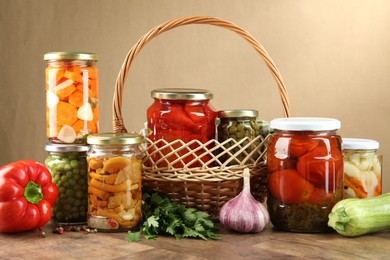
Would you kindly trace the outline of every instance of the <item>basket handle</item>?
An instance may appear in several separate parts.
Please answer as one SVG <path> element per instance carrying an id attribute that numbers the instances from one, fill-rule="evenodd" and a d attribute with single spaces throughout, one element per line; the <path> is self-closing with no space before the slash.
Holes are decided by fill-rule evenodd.
<path id="1" fill-rule="evenodd" d="M 269 55 L 264 48 L 249 32 L 228 21 L 216 17 L 202 16 L 189 16 L 170 20 L 155 27 L 139 39 L 137 43 L 131 48 L 126 57 L 116 80 L 113 101 L 113 128 L 115 132 L 127 132 L 127 131 L 124 125 L 122 114 L 122 94 L 126 78 L 135 58 L 144 46 L 155 37 L 169 30 L 180 26 L 192 24 L 207 24 L 221 27 L 227 29 L 236 33 L 247 41 L 260 55 L 271 72 L 276 82 L 282 103 L 285 117 L 290 117 L 290 109 L 287 91 L 279 71 Z"/>

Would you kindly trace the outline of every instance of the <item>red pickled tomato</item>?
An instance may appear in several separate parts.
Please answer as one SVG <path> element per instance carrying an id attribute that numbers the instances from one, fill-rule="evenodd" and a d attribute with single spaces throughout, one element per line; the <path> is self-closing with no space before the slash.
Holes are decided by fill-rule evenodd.
<path id="1" fill-rule="evenodd" d="M 343 162 L 342 163 L 343 158 L 340 152 L 336 149 L 332 149 L 332 154 L 329 154 L 328 149 L 331 149 L 331 147 L 324 139 L 325 143 L 321 144 L 311 151 L 300 157 L 297 164 L 297 170 L 300 175 L 317 186 L 331 189 L 340 179 L 339 175 L 342 170 Z"/>
<path id="2" fill-rule="evenodd" d="M 318 140 L 309 139 L 303 138 L 297 138 L 295 137 L 290 140 L 289 149 L 288 147 L 290 157 L 296 159 L 302 156 L 308 152 L 313 150 L 314 148 L 318 146 L 319 142 Z"/>
<path id="3" fill-rule="evenodd" d="M 307 201 L 311 196 L 314 189 L 314 185 L 309 182 L 302 177 L 296 170 L 290 169 L 278 171 L 268 175 L 268 183 L 271 194 L 278 200 L 283 203 L 301 203 Z"/>

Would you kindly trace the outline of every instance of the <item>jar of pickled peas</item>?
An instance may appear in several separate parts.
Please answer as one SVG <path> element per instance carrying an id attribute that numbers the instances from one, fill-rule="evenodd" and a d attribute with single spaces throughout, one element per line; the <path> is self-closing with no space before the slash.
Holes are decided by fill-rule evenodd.
<path id="1" fill-rule="evenodd" d="M 344 198 L 364 198 L 377 196 L 382 194 L 382 155 L 377 154 L 377 150 L 379 149 L 379 143 L 375 140 L 352 138 L 343 138 L 344 172 Z"/>
<path id="2" fill-rule="evenodd" d="M 87 220 L 88 226 L 95 228 L 101 231 L 126 231 L 132 229 L 137 229 L 142 218 L 142 160 L 143 154 L 141 147 L 143 141 L 143 137 L 137 134 L 117 133 L 101 133 L 87 136 L 87 141 L 91 146 L 87 156 L 88 166 L 88 213 Z"/>
<path id="3" fill-rule="evenodd" d="M 50 142 L 59 143 L 86 143 L 86 135 L 98 132 L 99 113 L 98 102 L 98 71 L 95 65 L 98 59 L 97 55 L 93 53 L 67 52 L 52 52 L 44 54 L 44 58 L 48 64 L 46 71 L 46 127 L 47 137 Z"/>
<path id="4" fill-rule="evenodd" d="M 85 224 L 86 222 L 88 201 L 87 184 L 87 168 L 86 153 L 89 147 L 85 145 L 71 144 L 51 144 L 46 144 L 45 149 L 49 154 L 45 161 L 45 165 L 49 170 L 52 176 L 53 183 L 57 185 L 59 192 L 58 198 L 52 210 L 52 217 L 55 222 L 62 225 L 68 225 Z"/>
<path id="5" fill-rule="evenodd" d="M 147 119 L 148 127 L 151 133 L 148 138 L 155 142 L 155 146 L 148 151 L 153 162 L 153 166 L 162 167 L 170 166 L 174 168 L 193 167 L 200 167 L 212 158 L 202 148 L 198 149 L 200 143 L 205 144 L 212 139 L 215 139 L 217 113 L 209 101 L 213 98 L 213 94 L 209 90 L 197 89 L 168 88 L 152 90 L 151 95 L 154 100 L 153 104 L 147 109 Z M 181 142 L 186 143 L 192 142 L 189 148 L 195 150 L 195 157 L 193 154 L 187 154 L 189 149 L 182 149 L 172 155 L 171 150 L 178 149 L 182 146 Z M 169 148 L 160 150 L 156 153 L 155 148 L 161 148 L 174 141 L 177 141 Z M 196 155 L 199 156 L 200 160 L 195 160 Z M 194 142 L 195 139 L 199 142 Z"/>
<path id="6" fill-rule="evenodd" d="M 328 215 L 335 203 L 343 198 L 343 159 L 341 147 L 342 139 L 337 133 L 341 122 L 333 118 L 285 118 L 275 119 L 270 122 L 270 126 L 274 131 L 270 139 L 267 152 L 268 186 L 269 190 L 267 199 L 267 203 L 271 221 L 275 228 L 283 230 L 298 232 L 321 232 L 328 231 Z"/>

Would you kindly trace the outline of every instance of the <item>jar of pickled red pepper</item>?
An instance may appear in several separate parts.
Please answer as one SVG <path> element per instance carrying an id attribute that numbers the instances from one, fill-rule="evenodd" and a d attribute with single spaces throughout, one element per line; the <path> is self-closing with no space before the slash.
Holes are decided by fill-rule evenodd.
<path id="1" fill-rule="evenodd" d="M 147 121 L 150 132 L 149 139 L 155 142 L 155 147 L 147 151 L 153 161 L 153 166 L 162 167 L 170 166 L 174 168 L 193 167 L 200 167 L 210 160 L 210 156 L 206 154 L 204 149 L 200 149 L 193 154 L 188 153 L 188 149 L 183 149 L 174 154 L 170 153 L 174 150 L 179 148 L 184 144 L 191 142 L 193 143 L 188 147 L 192 150 L 199 148 L 199 144 L 203 144 L 215 138 L 216 126 L 215 121 L 217 117 L 217 112 L 209 102 L 213 97 L 211 92 L 207 90 L 197 89 L 188 89 L 172 88 L 168 89 L 157 89 L 152 91 L 151 95 L 155 102 L 147 109 Z M 155 148 L 160 148 L 176 140 L 181 140 L 172 144 L 170 148 L 160 150 L 159 152 L 155 152 Z M 195 159 L 195 155 L 200 157 L 201 161 Z M 182 155 L 184 157 L 179 159 Z"/>
<path id="2" fill-rule="evenodd" d="M 377 150 L 379 149 L 379 143 L 375 140 L 352 138 L 343 138 L 344 172 L 344 198 L 361 198 L 374 197 L 382 194 L 382 155 L 377 154 Z"/>
<path id="3" fill-rule="evenodd" d="M 226 153 L 219 158 L 223 162 L 232 159 L 228 164 L 236 164 L 241 162 L 249 154 L 253 152 L 259 144 L 261 140 L 257 140 L 256 142 L 250 142 L 260 134 L 259 126 L 256 120 L 259 111 L 245 109 L 247 110 L 226 110 L 218 111 L 218 117 L 220 121 L 217 128 L 217 138 L 219 143 L 224 143 L 225 151 L 229 151 L 230 154 L 234 154 L 238 153 L 237 158 L 238 161 L 232 160 L 236 158 Z M 245 150 L 248 154 L 240 153 L 241 147 L 250 146 Z M 231 138 L 240 143 L 242 145 L 237 146 L 237 142 L 224 142 Z M 255 161 L 259 155 L 259 152 L 254 152 L 252 157 Z"/>
<path id="4" fill-rule="evenodd" d="M 88 168 L 88 210 L 87 223 L 91 228 L 95 228 L 101 231 L 123 231 L 137 229 L 142 219 L 142 160 L 143 154 L 141 147 L 143 141 L 143 137 L 137 134 L 117 133 L 107 133 L 103 134 L 92 134 L 87 137 L 87 142 L 92 146 L 87 154 Z"/>
<path id="5" fill-rule="evenodd" d="M 71 144 L 56 144 L 51 143 L 46 144 L 45 149 L 49 154 L 45 161 L 45 165 L 49 170 L 52 176 L 53 183 L 57 185 L 59 191 L 58 198 L 52 210 L 52 217 L 55 222 L 62 225 L 70 225 L 85 224 L 87 214 L 88 198 L 87 187 L 88 189 L 87 178 L 87 168 L 86 153 L 89 147 L 85 145 Z"/>
<path id="6" fill-rule="evenodd" d="M 97 55 L 93 53 L 67 52 L 51 52 L 44 55 L 44 60 L 47 60 L 48 65 L 46 69 L 46 130 L 49 141 L 56 143 L 86 143 L 86 135 L 98 132 L 99 113 L 98 102 L 98 71 L 95 65 L 98 59 Z"/>
<path id="7" fill-rule="evenodd" d="M 340 120 L 326 118 L 299 117 L 295 118 L 285 118 L 275 119 L 270 122 L 270 126 L 274 131 L 270 139 L 267 152 L 268 186 L 268 193 L 267 204 L 272 224 L 278 229 L 296 232 L 321 232 L 328 231 L 328 215 L 335 203 L 343 198 L 343 157 L 341 148 L 342 140 L 337 131 L 340 127 Z"/>

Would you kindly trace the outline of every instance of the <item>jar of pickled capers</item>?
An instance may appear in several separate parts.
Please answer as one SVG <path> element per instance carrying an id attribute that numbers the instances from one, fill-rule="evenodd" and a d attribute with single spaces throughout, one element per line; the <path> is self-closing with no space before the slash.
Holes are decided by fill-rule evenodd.
<path id="1" fill-rule="evenodd" d="M 219 124 L 217 128 L 217 138 L 220 143 L 223 143 L 224 148 L 220 160 L 223 162 L 231 160 L 228 164 L 229 165 L 238 163 L 245 159 L 251 152 L 257 148 L 261 141 L 260 139 L 253 142 L 251 141 L 260 135 L 259 126 L 256 120 L 259 111 L 253 110 L 224 110 L 218 112 Z M 256 160 L 259 155 L 258 150 L 252 153 L 252 159 Z M 246 152 L 240 152 L 243 148 Z M 226 140 L 231 139 L 230 142 Z"/>
<path id="2" fill-rule="evenodd" d="M 48 156 L 45 161 L 45 165 L 51 173 L 53 182 L 57 185 L 59 192 L 58 198 L 52 210 L 52 214 L 53 220 L 59 224 L 65 225 L 84 224 L 86 223 L 86 219 L 88 204 L 88 191 L 87 175 L 88 165 L 86 159 L 86 153 L 90 146 L 71 144 L 51 144 L 46 144 L 45 148 L 49 155 Z"/>

